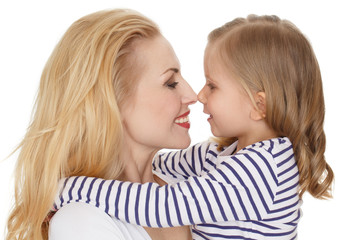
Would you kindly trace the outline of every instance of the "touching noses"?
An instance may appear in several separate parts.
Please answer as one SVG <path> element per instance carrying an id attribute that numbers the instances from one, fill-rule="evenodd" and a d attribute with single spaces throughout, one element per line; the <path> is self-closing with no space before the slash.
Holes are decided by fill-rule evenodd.
<path id="1" fill-rule="evenodd" d="M 198 102 L 199 100 L 202 104 L 206 104 L 207 102 L 206 94 L 206 90 L 204 86 L 200 91 L 197 96 Z"/>
<path id="2" fill-rule="evenodd" d="M 193 104 L 197 102 L 197 96 L 196 94 L 188 83 L 186 81 L 185 86 L 182 99 L 182 103 L 185 104 L 189 105 Z"/>

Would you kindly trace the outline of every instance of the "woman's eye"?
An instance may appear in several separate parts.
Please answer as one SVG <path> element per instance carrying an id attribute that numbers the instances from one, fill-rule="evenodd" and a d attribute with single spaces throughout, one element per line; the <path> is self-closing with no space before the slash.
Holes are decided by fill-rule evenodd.
<path id="1" fill-rule="evenodd" d="M 173 82 L 171 83 L 167 83 L 167 86 L 170 88 L 175 89 L 178 83 L 179 82 Z"/>

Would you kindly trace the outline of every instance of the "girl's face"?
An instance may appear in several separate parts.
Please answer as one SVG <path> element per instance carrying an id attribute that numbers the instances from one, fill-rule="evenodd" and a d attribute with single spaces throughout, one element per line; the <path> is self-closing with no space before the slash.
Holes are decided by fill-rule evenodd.
<path id="1" fill-rule="evenodd" d="M 208 122 L 210 123 L 212 133 L 218 137 L 234 137 L 246 139 L 249 135 L 251 128 L 252 121 L 250 116 L 251 112 L 254 108 L 249 96 L 237 81 L 223 65 L 220 59 L 216 54 L 216 47 L 212 45 L 206 48 L 204 60 L 204 68 L 206 80 L 205 86 L 201 90 L 198 95 L 198 99 L 204 106 L 204 113 L 209 114 Z"/>
<path id="2" fill-rule="evenodd" d="M 123 117 L 124 129 L 127 139 L 124 141 L 132 141 L 143 146 L 150 149 L 173 148 L 186 148 L 190 143 L 190 138 L 188 132 L 190 125 L 188 117 L 189 113 L 189 105 L 197 102 L 197 96 L 189 85 L 182 76 L 180 70 L 180 65 L 172 47 L 166 39 L 160 35 L 152 39 L 142 39 L 135 43 L 136 65 L 135 70 L 140 72 L 136 90 L 132 97 L 120 108 Z"/>

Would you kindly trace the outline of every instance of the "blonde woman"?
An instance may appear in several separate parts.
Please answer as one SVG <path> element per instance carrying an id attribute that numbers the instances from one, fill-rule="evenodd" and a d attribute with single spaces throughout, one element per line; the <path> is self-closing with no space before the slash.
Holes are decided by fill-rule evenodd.
<path id="1" fill-rule="evenodd" d="M 190 236 L 188 227 L 163 230 L 155 229 L 146 229 L 119 221 L 89 205 L 78 203 L 70 204 L 56 213 L 49 224 L 51 211 L 60 178 L 82 175 L 107 179 L 115 179 L 140 183 L 155 181 L 152 174 L 151 162 L 156 152 L 162 148 L 185 148 L 190 144 L 188 115 L 189 111 L 188 106 L 196 101 L 196 94 L 182 77 L 178 60 L 172 48 L 152 21 L 138 13 L 130 10 L 112 10 L 97 12 L 84 17 L 72 24 L 54 50 L 42 73 L 33 119 L 24 138 L 19 147 L 20 151 L 15 174 L 15 203 L 8 221 L 7 239 L 169 239 L 169 233 L 173 238 L 186 239 Z"/>

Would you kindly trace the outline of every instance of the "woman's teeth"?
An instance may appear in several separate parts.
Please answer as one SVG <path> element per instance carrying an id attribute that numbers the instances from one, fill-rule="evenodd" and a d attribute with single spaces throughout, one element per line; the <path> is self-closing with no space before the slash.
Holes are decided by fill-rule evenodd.
<path id="1" fill-rule="evenodd" d="M 176 119 L 175 122 L 176 123 L 184 123 L 189 121 L 189 117 L 187 116 L 188 117 L 180 118 Z"/>

